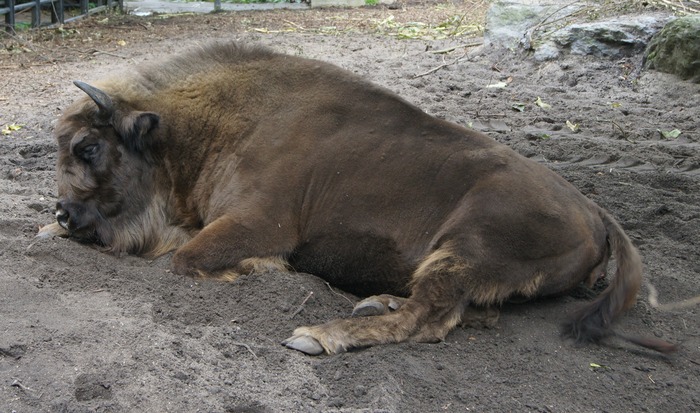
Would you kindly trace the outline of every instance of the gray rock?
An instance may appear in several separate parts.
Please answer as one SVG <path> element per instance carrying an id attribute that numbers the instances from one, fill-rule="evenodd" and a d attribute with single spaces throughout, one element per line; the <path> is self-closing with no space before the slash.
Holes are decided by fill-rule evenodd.
<path id="1" fill-rule="evenodd" d="M 630 56 L 642 52 L 654 34 L 658 32 L 669 20 L 669 16 L 653 15 L 645 15 L 643 16 L 622 16 L 595 22 L 574 24 L 551 34 L 548 41 L 539 46 L 551 48 L 553 43 L 561 49 L 567 50 L 574 54 L 616 58 Z"/>
<path id="2" fill-rule="evenodd" d="M 668 73 L 676 74 L 683 79 L 689 79 L 696 83 L 700 83 L 700 15 L 692 15 L 679 18 L 667 24 L 651 41 L 645 53 L 645 67 Z"/>
<path id="3" fill-rule="evenodd" d="M 542 61 L 557 59 L 563 53 L 615 58 L 625 57 L 640 53 L 644 50 L 653 35 L 661 30 L 673 17 L 665 15 L 650 15 L 620 16 L 594 22 L 567 24 L 571 17 L 581 13 L 575 13 L 585 7 L 585 3 L 569 4 L 553 0 L 547 4 L 540 3 L 539 0 L 495 1 L 487 11 L 484 41 L 486 47 L 500 47 L 508 49 L 522 48 L 526 50 L 534 50 L 535 60 Z"/>
<path id="4" fill-rule="evenodd" d="M 534 55 L 535 60 L 540 61 L 544 61 L 557 59 L 561 55 L 560 50 L 558 46 L 552 42 L 545 42 L 536 48 Z"/>

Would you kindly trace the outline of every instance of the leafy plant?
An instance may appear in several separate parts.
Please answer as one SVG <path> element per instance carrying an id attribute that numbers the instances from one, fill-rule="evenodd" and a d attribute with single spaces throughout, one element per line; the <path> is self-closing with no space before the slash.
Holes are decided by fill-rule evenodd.
<path id="1" fill-rule="evenodd" d="M 18 31 L 26 30 L 31 28 L 31 23 L 29 22 L 16 22 L 15 25 L 15 30 Z"/>

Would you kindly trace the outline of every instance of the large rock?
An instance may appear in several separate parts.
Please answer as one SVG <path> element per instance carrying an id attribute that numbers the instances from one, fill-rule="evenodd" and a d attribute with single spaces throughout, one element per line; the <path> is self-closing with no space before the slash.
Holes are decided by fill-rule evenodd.
<path id="1" fill-rule="evenodd" d="M 526 50 L 534 50 L 536 59 L 541 61 L 558 58 L 562 53 L 569 53 L 602 57 L 618 58 L 640 53 L 644 50 L 654 34 L 661 30 L 671 17 L 667 15 L 641 15 L 620 16 L 594 22 L 572 23 L 585 3 L 568 3 L 556 0 L 541 3 L 537 0 L 494 1 L 487 13 L 484 38 L 486 47 L 499 47 L 509 49 L 522 48 Z"/>
<path id="2" fill-rule="evenodd" d="M 595 22 L 574 24 L 557 31 L 546 37 L 543 43 L 535 46 L 537 58 L 537 48 L 552 47 L 551 41 L 560 51 L 568 51 L 574 54 L 616 58 L 634 55 L 642 52 L 645 48 L 654 34 L 658 32 L 669 20 L 669 16 L 657 15 L 638 15 L 634 16 L 621 16 Z"/>
<path id="3" fill-rule="evenodd" d="M 645 67 L 677 75 L 683 79 L 689 79 L 696 83 L 700 83 L 700 15 L 692 15 L 679 18 L 669 23 L 652 39 L 645 53 Z"/>

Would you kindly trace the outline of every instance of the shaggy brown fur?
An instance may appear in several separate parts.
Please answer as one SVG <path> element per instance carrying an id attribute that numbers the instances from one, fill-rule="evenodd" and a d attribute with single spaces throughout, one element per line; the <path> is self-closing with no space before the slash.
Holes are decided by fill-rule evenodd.
<path id="1" fill-rule="evenodd" d="M 619 264 L 613 284 L 569 323 L 565 332 L 579 340 L 596 340 L 604 336 L 620 313 L 634 304 L 641 279 L 641 258 L 616 221 L 555 173 L 477 132 L 431 117 L 395 95 L 332 65 L 229 43 L 208 46 L 133 73 L 100 82 L 96 87 L 76 82 L 88 95 L 67 109 L 54 131 L 59 145 L 57 223 L 43 228 L 42 235 L 68 235 L 93 242 L 115 253 L 157 255 L 176 249 L 172 263 L 175 273 L 234 279 L 237 273 L 289 268 L 318 275 L 339 287 L 360 295 L 385 294 L 364 300 L 355 308 L 356 317 L 298 329 L 285 343 L 292 348 L 312 354 L 407 340 L 438 341 L 460 322 L 492 325 L 498 316 L 495 306 L 514 296 L 526 298 L 559 294 L 583 282 L 592 282 L 604 269 L 611 252 Z"/>

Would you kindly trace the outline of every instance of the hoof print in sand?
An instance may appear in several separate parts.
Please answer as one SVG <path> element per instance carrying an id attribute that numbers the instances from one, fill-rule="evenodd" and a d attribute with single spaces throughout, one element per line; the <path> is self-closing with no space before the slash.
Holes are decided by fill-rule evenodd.
<path id="1" fill-rule="evenodd" d="M 110 384 L 100 376 L 93 374 L 80 374 L 75 381 L 75 396 L 78 401 L 86 401 L 96 399 L 108 400 L 112 398 L 112 389 Z"/>

